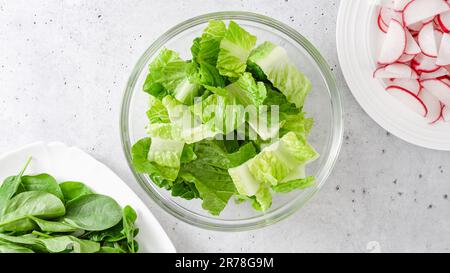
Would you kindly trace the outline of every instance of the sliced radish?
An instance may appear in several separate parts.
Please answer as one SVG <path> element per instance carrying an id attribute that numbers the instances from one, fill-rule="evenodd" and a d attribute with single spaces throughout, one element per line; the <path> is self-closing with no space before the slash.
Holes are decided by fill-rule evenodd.
<path id="1" fill-rule="evenodd" d="M 442 117 L 444 121 L 449 122 L 450 120 L 450 107 L 449 107 L 445 105 L 444 104 L 442 111 Z"/>
<path id="2" fill-rule="evenodd" d="M 436 65 L 436 62 L 437 58 L 433 58 L 425 55 L 423 54 L 418 54 L 413 61 L 412 65 L 415 70 L 419 72 L 423 72 L 430 73 L 437 71 L 440 67 L 441 66 Z"/>
<path id="3" fill-rule="evenodd" d="M 442 0 L 414 0 L 409 2 L 404 9 L 403 14 L 403 21 L 407 27 L 413 24 L 427 19 L 435 16 L 439 14 L 450 10 L 450 5 L 446 2 Z"/>
<path id="4" fill-rule="evenodd" d="M 450 65 L 450 34 L 445 33 L 442 38 L 439 51 L 438 57 L 436 63 L 437 65 L 442 66 Z"/>
<path id="5" fill-rule="evenodd" d="M 389 27 L 382 21 L 381 17 L 381 13 L 380 13 L 377 20 L 377 24 L 379 28 L 382 32 L 387 33 Z"/>
<path id="6" fill-rule="evenodd" d="M 403 54 L 398 60 L 397 62 L 402 63 L 407 63 L 411 61 L 415 58 L 415 55 L 413 55 Z"/>
<path id="7" fill-rule="evenodd" d="M 423 27 L 418 36 L 418 43 L 424 55 L 426 55 L 430 57 L 437 57 L 438 51 L 436 42 L 436 38 L 434 28 L 434 24 L 432 23 L 428 23 L 423 26 Z"/>
<path id="8" fill-rule="evenodd" d="M 408 90 L 413 93 L 417 95 L 418 95 L 421 89 L 421 86 L 419 81 L 418 80 L 408 79 L 395 79 L 391 81 L 390 80 L 388 88 L 392 87 L 396 87 L 401 88 Z"/>
<path id="9" fill-rule="evenodd" d="M 449 73 L 446 69 L 441 67 L 436 71 L 429 73 L 424 72 L 420 74 L 420 80 L 434 79 L 449 75 Z"/>
<path id="10" fill-rule="evenodd" d="M 374 78 L 395 79 L 418 79 L 419 76 L 417 74 L 412 68 L 405 64 L 398 63 L 394 63 L 383 67 L 378 68 L 374 73 Z"/>
<path id="11" fill-rule="evenodd" d="M 450 105 L 450 85 L 448 85 L 442 81 L 435 79 L 431 79 L 429 80 L 425 80 L 421 82 L 421 84 L 425 90 L 427 90 L 446 105 Z"/>
<path id="12" fill-rule="evenodd" d="M 394 4 L 394 8 L 397 12 L 398 11 L 402 12 L 409 3 L 410 2 L 413 0 L 395 0 Z"/>
<path id="13" fill-rule="evenodd" d="M 431 123 L 433 123 L 440 119 L 441 115 L 442 107 L 441 102 L 427 90 L 424 90 L 424 91 L 420 93 L 418 97 L 421 99 L 426 106 L 428 111 L 426 116 L 427 120 Z"/>
<path id="14" fill-rule="evenodd" d="M 443 32 L 450 33 L 450 11 L 437 15 L 437 20 Z"/>
<path id="15" fill-rule="evenodd" d="M 405 30 L 406 34 L 407 41 L 407 45 L 404 53 L 410 55 L 415 55 L 421 53 L 421 49 L 411 34 L 408 30 Z"/>
<path id="16" fill-rule="evenodd" d="M 444 76 L 444 77 L 437 78 L 446 84 L 450 86 L 450 78 L 448 76 Z"/>
<path id="17" fill-rule="evenodd" d="M 398 12 L 391 8 L 383 7 L 380 10 L 381 21 L 387 26 L 389 26 L 391 21 L 392 20 L 396 20 L 402 23 L 403 24 L 402 19 L 403 21 L 402 14 L 399 12 Z"/>
<path id="18" fill-rule="evenodd" d="M 443 35 L 444 33 L 441 31 L 437 29 L 434 30 L 436 45 L 438 54 L 439 52 L 440 46 L 442 41 Z"/>
<path id="19" fill-rule="evenodd" d="M 426 106 L 420 98 L 413 93 L 407 90 L 399 88 L 391 88 L 387 91 L 398 100 L 418 114 L 425 117 L 426 116 L 428 111 Z"/>
<path id="20" fill-rule="evenodd" d="M 405 50 L 406 46 L 406 32 L 400 22 L 396 20 L 391 20 L 385 39 L 378 62 L 381 64 L 390 64 L 396 62 L 403 54 Z"/>
<path id="21" fill-rule="evenodd" d="M 414 24 L 408 26 L 409 30 L 414 32 L 418 32 L 422 29 L 424 24 L 422 22 L 418 22 Z"/>

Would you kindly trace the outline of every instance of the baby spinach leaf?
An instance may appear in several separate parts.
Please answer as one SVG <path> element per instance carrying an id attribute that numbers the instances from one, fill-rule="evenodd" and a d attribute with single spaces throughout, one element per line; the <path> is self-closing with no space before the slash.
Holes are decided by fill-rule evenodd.
<path id="1" fill-rule="evenodd" d="M 5 212 L 7 205 L 8 201 L 13 197 L 21 183 L 21 178 L 29 164 L 31 160 L 31 158 L 29 158 L 24 167 L 17 176 L 12 176 L 7 178 L 2 184 L 0 188 L 0 216 L 2 216 Z"/>
<path id="2" fill-rule="evenodd" d="M 135 238 L 135 233 L 137 230 L 135 226 L 135 222 L 137 218 L 137 215 L 134 209 L 127 205 L 123 210 L 123 232 L 126 236 L 128 245 L 129 252 L 134 254 L 137 250 L 135 243 L 134 236 Z"/>
<path id="3" fill-rule="evenodd" d="M 40 230 L 47 232 L 73 232 L 77 230 L 77 228 L 64 223 L 52 221 L 43 220 L 33 216 L 28 216 L 28 218 L 36 223 L 37 226 L 39 226 Z"/>
<path id="4" fill-rule="evenodd" d="M 27 191 L 41 191 L 50 193 L 56 196 L 62 200 L 63 201 L 64 201 L 64 197 L 62 192 L 57 182 L 53 177 L 48 174 L 37 174 L 39 175 L 29 176 L 23 176 L 21 181 L 22 187 L 23 185 L 22 190 Z"/>
<path id="5" fill-rule="evenodd" d="M 107 196 L 96 194 L 87 194 L 89 195 L 84 195 L 77 198 L 67 204 L 67 210 L 65 215 L 63 221 L 68 224 L 85 230 L 92 231 L 104 230 L 112 227 L 118 223 L 122 218 L 122 213 L 120 207 L 115 200 Z"/>
<path id="6" fill-rule="evenodd" d="M 35 253 L 31 249 L 18 245 L 10 243 L 8 243 L 0 241 L 0 253 Z"/>
<path id="7" fill-rule="evenodd" d="M 69 181 L 59 184 L 59 186 L 65 199 L 66 203 L 71 201 L 81 196 L 94 193 L 91 189 L 84 184 L 80 182 L 70 181 Z"/>
<path id="8" fill-rule="evenodd" d="M 33 222 L 26 217 L 30 216 L 34 216 L 46 219 L 56 218 L 65 214 L 65 209 L 64 205 L 60 199 L 54 195 L 46 192 L 34 191 L 27 191 L 29 192 L 24 192 L 17 195 L 10 200 L 5 210 L 5 214 L 0 219 L 0 230 L 9 231 L 25 231 L 34 229 L 35 226 Z"/>
<path id="9" fill-rule="evenodd" d="M 75 237 L 71 236 L 61 236 L 59 237 L 50 238 L 42 239 L 36 239 L 39 243 L 43 245 L 48 252 L 53 253 L 69 252 L 76 253 L 94 253 L 100 251 L 100 243 L 91 241 L 79 239 Z"/>

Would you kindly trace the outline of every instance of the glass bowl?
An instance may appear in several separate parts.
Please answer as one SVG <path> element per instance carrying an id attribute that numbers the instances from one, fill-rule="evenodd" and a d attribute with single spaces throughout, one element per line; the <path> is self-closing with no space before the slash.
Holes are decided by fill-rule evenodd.
<path id="1" fill-rule="evenodd" d="M 182 221 L 203 228 L 226 231 L 236 231 L 254 229 L 269 225 L 281 220 L 291 215 L 306 203 L 323 185 L 330 174 L 338 156 L 342 140 L 343 128 L 341 102 L 334 76 L 325 60 L 309 41 L 292 28 L 282 23 L 268 17 L 248 12 L 219 12 L 202 15 L 185 21 L 172 28 L 155 41 L 144 53 L 134 68 L 127 84 L 122 104 L 120 125 L 123 148 L 128 163 L 136 179 L 154 201 L 165 210 Z M 189 201 L 176 197 L 172 197 L 169 192 L 154 185 L 148 176 L 136 172 L 132 166 L 131 147 L 138 140 L 146 136 L 145 129 L 147 122 L 146 112 L 148 108 L 148 95 L 141 90 L 148 71 L 148 65 L 163 47 L 178 51 L 183 59 L 191 59 L 190 47 L 194 38 L 200 36 L 210 19 L 215 19 L 227 21 L 233 20 L 258 38 L 258 43 L 268 40 L 286 49 L 292 61 L 312 81 L 313 89 L 305 102 L 305 110 L 307 114 L 315 119 L 315 125 L 312 130 L 309 140 L 321 155 L 319 159 L 307 167 L 307 174 L 316 176 L 316 182 L 314 186 L 302 191 L 295 191 L 288 194 L 273 194 L 273 206 L 264 213 L 255 211 L 248 202 L 239 205 L 231 199 L 227 206 L 220 216 L 213 216 L 201 208 L 201 200 L 193 200 Z"/>

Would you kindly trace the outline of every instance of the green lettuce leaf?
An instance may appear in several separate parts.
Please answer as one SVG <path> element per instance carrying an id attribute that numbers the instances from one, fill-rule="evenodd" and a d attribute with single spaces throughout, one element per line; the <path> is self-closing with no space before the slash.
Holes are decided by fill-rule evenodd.
<path id="1" fill-rule="evenodd" d="M 181 163 L 180 163 L 184 145 L 184 142 L 175 140 L 158 138 L 152 138 L 152 142 L 149 151 L 148 156 L 148 160 L 152 161 L 161 166 L 172 168 L 179 168 Z"/>
<path id="2" fill-rule="evenodd" d="M 198 52 L 194 55 L 194 59 L 197 63 L 201 64 L 205 63 L 216 67 L 217 59 L 219 54 L 221 42 L 225 35 L 227 31 L 225 23 L 222 21 L 210 20 L 200 39 L 198 47 Z"/>
<path id="3" fill-rule="evenodd" d="M 227 171 L 228 169 L 239 165 L 256 155 L 256 151 L 253 144 L 249 143 L 241 147 L 239 151 L 232 154 L 227 153 L 222 147 L 221 143 L 217 141 L 202 141 L 194 145 L 194 151 L 197 156 L 197 159 L 187 164 L 183 165 L 179 175 L 185 180 L 195 184 L 200 196 L 203 200 L 202 207 L 214 215 L 219 215 L 221 211 L 225 208 L 229 200 L 236 192 L 233 182 Z"/>
<path id="4" fill-rule="evenodd" d="M 314 185 L 315 179 L 314 177 L 310 176 L 305 178 L 301 179 L 292 180 L 288 182 L 282 183 L 277 184 L 279 185 L 272 186 L 272 190 L 276 192 L 283 193 L 287 193 L 296 190 L 300 190 L 305 189 Z"/>
<path id="5" fill-rule="evenodd" d="M 195 83 L 196 71 L 196 65 L 191 62 L 186 62 L 179 57 L 178 53 L 164 48 L 160 52 L 158 56 L 149 64 L 149 73 L 144 84 L 144 91 L 158 98 L 161 98 L 168 94 L 172 94 L 179 101 L 186 104 L 192 103 L 193 98 L 198 94 L 200 87 L 199 85 Z"/>
<path id="6" fill-rule="evenodd" d="M 294 103 L 299 108 L 303 107 L 305 98 L 311 89 L 311 83 L 290 61 L 286 51 L 284 48 L 277 46 L 269 42 L 264 42 L 253 51 L 249 58 L 249 62 L 258 65 L 265 74 L 270 82 L 285 95 L 289 102 Z"/>
<path id="7" fill-rule="evenodd" d="M 250 34 L 233 21 L 231 21 L 224 37 L 221 41 L 219 54 L 217 62 L 217 67 L 221 75 L 237 78 L 245 72 L 247 60 L 252 50 L 256 43 L 256 37 Z"/>

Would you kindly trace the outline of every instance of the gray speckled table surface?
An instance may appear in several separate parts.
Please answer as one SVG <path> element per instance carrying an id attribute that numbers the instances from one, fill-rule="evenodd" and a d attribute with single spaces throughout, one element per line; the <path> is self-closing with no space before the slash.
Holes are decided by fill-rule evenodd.
<path id="1" fill-rule="evenodd" d="M 140 0 L 114 1 L 60 0 L 31 1 L 21 0 L 0 0 L 0 153 L 40 140 L 49 141 L 56 140 L 79 147 L 105 163 L 123 178 L 142 198 L 160 221 L 179 251 L 184 252 L 329 252 L 366 252 L 372 249 L 388 252 L 450 251 L 450 181 L 450 153 L 428 150 L 411 145 L 389 134 L 368 117 L 352 97 L 339 68 L 335 42 L 335 27 L 339 1 L 325 0 L 272 0 L 234 1 L 192 0 L 186 1 Z M 237 233 L 226 233 L 203 230 L 180 222 L 160 209 L 137 185 L 125 161 L 118 132 L 119 109 L 124 85 L 137 59 L 150 43 L 171 26 L 196 15 L 219 10 L 244 10 L 265 14 L 288 24 L 306 36 L 322 53 L 332 67 L 337 77 L 345 108 L 345 131 L 343 148 L 337 165 L 326 185 L 305 207 L 289 219 L 261 230 Z"/>

